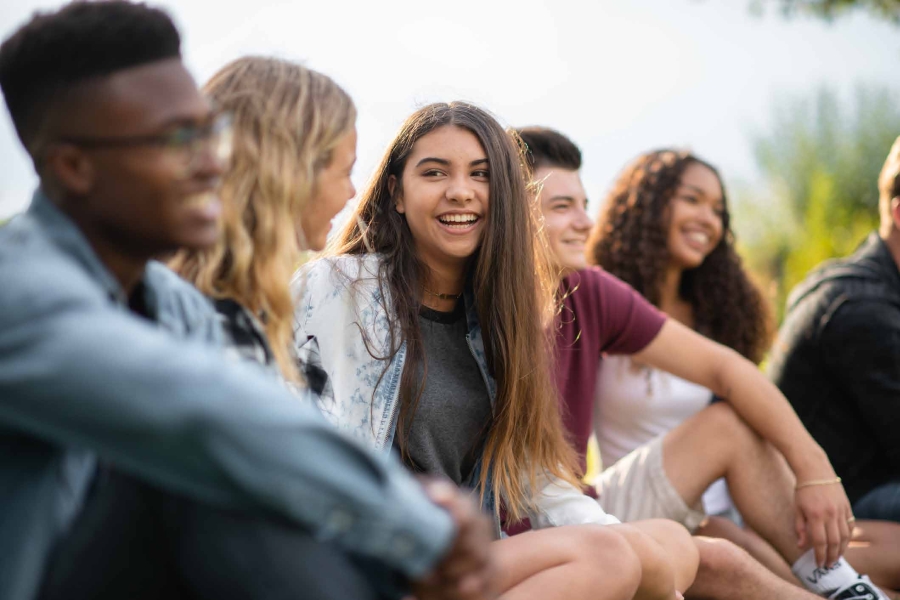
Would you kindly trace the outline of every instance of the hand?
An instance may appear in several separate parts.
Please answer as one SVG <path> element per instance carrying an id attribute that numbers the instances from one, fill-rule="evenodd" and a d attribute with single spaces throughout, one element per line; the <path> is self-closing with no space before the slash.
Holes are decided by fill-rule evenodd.
<path id="1" fill-rule="evenodd" d="M 816 562 L 818 566 L 830 566 L 842 556 L 848 545 L 852 532 L 852 509 L 843 487 L 839 482 L 831 484 L 802 487 L 795 491 L 796 514 L 795 524 L 799 547 L 804 548 L 814 547 Z"/>
<path id="2" fill-rule="evenodd" d="M 431 573 L 423 579 L 413 582 L 413 590 L 417 600 L 487 600 L 496 597 L 494 567 L 490 550 L 492 539 L 490 520 L 482 514 L 468 496 L 459 491 L 455 486 L 445 481 L 427 480 L 422 482 L 426 492 L 432 501 L 449 512 L 457 528 L 457 535 L 449 551 Z"/>

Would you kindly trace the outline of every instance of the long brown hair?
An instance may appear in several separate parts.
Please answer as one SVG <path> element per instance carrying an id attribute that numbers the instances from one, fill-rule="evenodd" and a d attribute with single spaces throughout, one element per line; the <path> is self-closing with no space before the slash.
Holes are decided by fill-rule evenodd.
<path id="1" fill-rule="evenodd" d="M 203 88 L 217 107 L 231 113 L 234 127 L 233 161 L 220 189 L 223 206 L 223 236 L 214 248 L 201 251 L 180 251 L 171 262 L 172 268 L 210 297 L 233 299 L 263 319 L 265 330 L 281 372 L 289 381 L 300 378 L 291 351 L 293 332 L 293 303 L 289 288 L 291 277 L 301 259 L 301 211 L 314 195 L 318 173 L 328 165 L 334 148 L 355 125 L 356 110 L 350 97 L 327 76 L 294 63 L 273 58 L 245 57 L 224 66 Z"/>
<path id="2" fill-rule="evenodd" d="M 417 368 L 425 359 L 418 319 L 427 267 L 416 254 L 413 237 L 404 216 L 394 210 L 396 197 L 404 192 L 398 184 L 392 196 L 388 182 L 393 175 L 399 184 L 407 159 L 419 139 L 442 126 L 456 126 L 474 133 L 484 149 L 490 166 L 488 216 L 481 245 L 471 260 L 468 275 L 483 336 L 487 361 L 497 385 L 497 395 L 483 456 L 487 468 L 482 470 L 481 489 L 483 495 L 489 475 L 512 520 L 520 519 L 531 504 L 527 486 L 534 490 L 538 473 L 550 473 L 576 484 L 577 460 L 567 441 L 559 414 L 558 395 L 552 376 L 551 349 L 545 327 L 552 321 L 555 284 L 539 230 L 538 210 L 527 190 L 521 144 L 484 110 L 461 101 L 428 105 L 409 117 L 389 147 L 334 250 L 338 254 L 364 254 L 372 250 L 382 256 L 379 278 L 383 298 L 394 335 L 390 345 L 393 354 L 406 342 L 406 360 L 400 388 L 400 410 L 397 428 L 399 446 L 404 451 L 413 417 L 425 381 L 417 382 Z"/>
<path id="3" fill-rule="evenodd" d="M 622 171 L 606 198 L 590 237 L 588 247 L 588 262 L 600 266 L 628 283 L 655 305 L 659 307 L 661 288 L 669 260 L 668 241 L 670 203 L 687 167 L 697 163 L 711 170 L 719 180 L 723 192 L 722 239 L 699 267 L 684 271 L 678 293 L 691 304 L 697 330 L 757 363 L 761 360 L 769 342 L 771 329 L 768 305 L 746 272 L 735 249 L 735 238 L 731 228 L 727 200 L 720 175 L 714 167 L 685 150 L 662 149 L 643 154 Z"/>

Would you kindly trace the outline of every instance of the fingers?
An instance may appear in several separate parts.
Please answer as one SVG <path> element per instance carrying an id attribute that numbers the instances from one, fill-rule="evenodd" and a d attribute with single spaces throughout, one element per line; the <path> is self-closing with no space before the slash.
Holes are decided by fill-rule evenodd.
<path id="1" fill-rule="evenodd" d="M 847 512 L 844 512 L 838 520 L 838 526 L 840 538 L 839 557 L 844 555 L 849 544 L 849 542 L 852 536 L 852 526 L 849 520 L 846 516 Z"/>
<path id="2" fill-rule="evenodd" d="M 852 524 L 848 522 L 852 515 L 852 511 L 843 488 L 839 485 L 801 488 L 797 491 L 796 502 L 795 526 L 798 534 L 798 545 L 803 548 L 812 546 L 815 552 L 817 566 L 831 566 L 841 557 L 849 544 L 852 533 Z"/>
<path id="3" fill-rule="evenodd" d="M 848 508 L 844 513 L 844 517 L 839 522 L 842 539 L 840 554 L 842 557 L 847 549 L 851 540 L 852 540 L 855 520 L 852 514 L 852 509 Z"/>
<path id="4" fill-rule="evenodd" d="M 439 480 L 422 481 L 426 492 L 433 502 L 448 511 L 457 528 L 456 537 L 448 553 L 437 567 L 432 576 L 420 582 L 417 592 L 417 597 L 442 598 L 457 600 L 480 600 L 493 597 L 492 591 L 494 583 L 493 561 L 490 552 L 492 537 L 490 520 L 479 511 L 472 499 L 448 482 Z"/>
<path id="5" fill-rule="evenodd" d="M 459 494 L 459 490 L 450 482 L 440 479 L 420 479 L 424 490 L 431 500 L 437 505 L 449 510 L 451 504 L 454 504 Z"/>
<path id="6" fill-rule="evenodd" d="M 807 533 L 811 542 L 815 555 L 816 563 L 819 567 L 824 566 L 827 554 L 828 542 L 826 530 L 824 522 L 818 519 L 814 520 L 809 519 L 808 522 Z"/>
<path id="7" fill-rule="evenodd" d="M 806 549 L 809 543 L 806 536 L 806 520 L 800 507 L 798 506 L 795 511 L 795 530 L 798 541 L 798 547 Z"/>
<path id="8" fill-rule="evenodd" d="M 842 551 L 842 545 L 845 538 L 841 535 L 840 522 L 845 520 L 843 517 L 843 511 L 839 511 L 835 517 L 831 518 L 824 522 L 824 527 L 827 539 L 826 553 L 823 566 L 831 566 L 840 558 Z"/>

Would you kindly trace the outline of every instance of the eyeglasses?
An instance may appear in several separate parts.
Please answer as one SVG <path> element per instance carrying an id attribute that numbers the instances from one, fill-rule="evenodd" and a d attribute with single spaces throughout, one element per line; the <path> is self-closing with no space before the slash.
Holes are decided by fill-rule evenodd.
<path id="1" fill-rule="evenodd" d="M 186 125 L 166 133 L 148 135 L 113 137 L 70 136 L 59 138 L 59 141 L 73 144 L 87 149 L 100 148 L 117 148 L 144 146 L 155 146 L 163 148 L 176 159 L 188 175 L 197 169 L 207 152 L 221 165 L 227 165 L 231 158 L 233 143 L 231 114 L 221 112 L 208 123 L 201 125 Z"/>

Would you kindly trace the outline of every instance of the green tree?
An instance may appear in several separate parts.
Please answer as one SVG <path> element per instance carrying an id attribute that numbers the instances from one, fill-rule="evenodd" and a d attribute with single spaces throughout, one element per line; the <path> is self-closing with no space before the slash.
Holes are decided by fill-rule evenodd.
<path id="1" fill-rule="evenodd" d="M 768 5 L 777 4 L 781 12 L 787 16 L 804 15 L 810 15 L 830 21 L 837 17 L 854 10 L 863 10 L 876 17 L 900 25 L 900 0 L 753 0 L 750 7 L 756 12 L 761 14 Z"/>
<path id="2" fill-rule="evenodd" d="M 811 98 L 788 98 L 776 103 L 769 131 L 753 136 L 753 146 L 763 184 L 755 187 L 743 186 L 736 191 L 735 225 L 749 267 L 765 278 L 780 316 L 788 292 L 814 267 L 825 260 L 850 254 L 878 223 L 878 175 L 893 141 L 900 133 L 900 104 L 896 93 L 883 88 L 858 88 L 850 103 L 842 103 L 834 91 L 823 87 Z"/>

